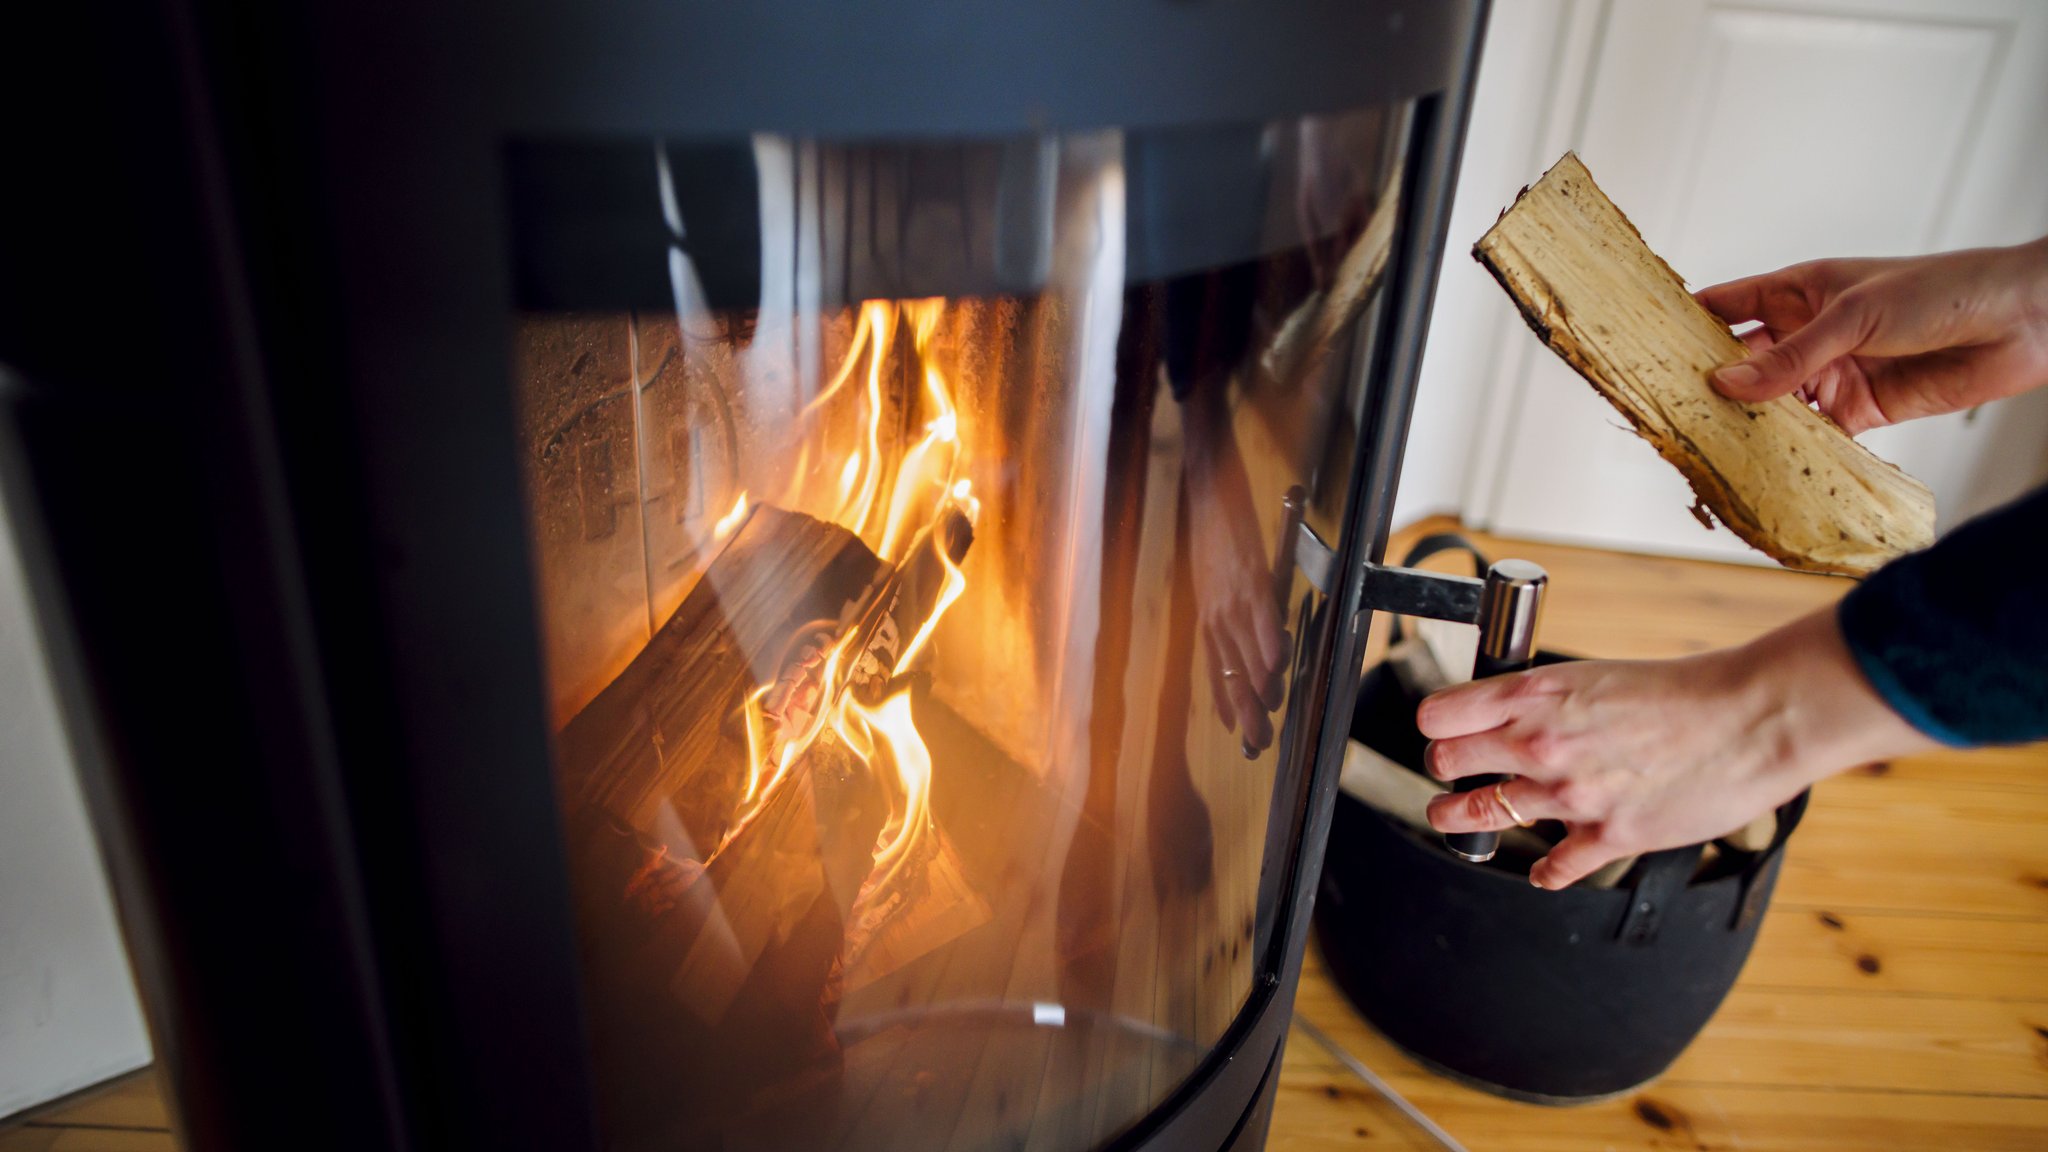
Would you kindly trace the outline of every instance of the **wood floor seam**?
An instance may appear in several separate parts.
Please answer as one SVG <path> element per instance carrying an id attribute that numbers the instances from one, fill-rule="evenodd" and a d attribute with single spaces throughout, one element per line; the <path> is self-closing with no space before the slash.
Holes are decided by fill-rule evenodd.
<path id="1" fill-rule="evenodd" d="M 1836 902 L 1783 901 L 1773 899 L 1771 907 L 1774 912 L 1797 912 L 1849 914 L 1872 917 L 1948 919 L 2026 924 L 2048 924 L 2048 914 L 2027 916 L 1997 913 L 1979 913 L 1942 908 L 1917 909 L 1902 907 L 1848 905 Z"/>
<path id="2" fill-rule="evenodd" d="M 18 1125 L 19 1128 L 30 1128 L 54 1130 L 76 1130 L 130 1132 L 168 1133 L 172 1130 L 166 1126 L 112 1124 L 102 1123 L 36 1120 L 29 1120 Z M 0 1131 L 6 1130 L 6 1126 L 0 1124 Z"/>
<path id="3" fill-rule="evenodd" d="M 2011 1093 L 1846 1085 L 1794 1084 L 1687 1079 L 1660 1079 L 1638 1089 L 1643 1092 L 1653 1091 L 1660 1086 L 1715 1091 L 1732 1089 L 1777 1092 L 1808 1092 L 1980 1100 L 2048 1101 L 2048 1093 Z"/>
<path id="4" fill-rule="evenodd" d="M 2029 1004 L 2048 1005 L 2048 994 L 2036 997 L 1990 996 L 1959 993 L 1941 993 L 1879 988 L 1835 987 L 1805 984 L 1745 983 L 1740 986 L 1744 991 L 1804 995 L 1820 995 L 1871 1000 L 1905 1000 L 1994 1004 Z"/>

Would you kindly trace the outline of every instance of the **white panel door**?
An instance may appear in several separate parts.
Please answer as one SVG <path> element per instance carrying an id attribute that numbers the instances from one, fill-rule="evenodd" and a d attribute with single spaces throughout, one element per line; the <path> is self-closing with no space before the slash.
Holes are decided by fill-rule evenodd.
<path id="1" fill-rule="evenodd" d="M 1611 8 L 1584 100 L 1577 147 L 1599 181 L 1667 261 L 1698 286 L 1819 256 L 1903 254 L 2025 240 L 2048 231 L 2048 4 L 2035 0 L 1850 0 L 1794 3 L 1619 0 Z M 1758 558 L 1727 531 L 1704 531 L 1687 512 L 1692 497 L 1684 484 L 1581 380 L 1523 333 L 1527 352 L 1511 364 L 1507 416 L 1476 496 L 1475 518 L 1502 532 L 1679 553 Z M 1933 486 L 1945 526 L 2028 487 L 2048 464 L 2048 395 L 2038 395 L 1868 435 L 1864 442 Z"/>

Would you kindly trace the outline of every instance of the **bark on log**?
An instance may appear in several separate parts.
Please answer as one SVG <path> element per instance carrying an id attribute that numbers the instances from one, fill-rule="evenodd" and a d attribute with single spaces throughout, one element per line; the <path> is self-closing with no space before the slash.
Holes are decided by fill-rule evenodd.
<path id="1" fill-rule="evenodd" d="M 1933 540 L 1934 500 L 1926 487 L 1865 449 L 1824 416 L 1790 395 L 1760 404 L 1742 404 L 1715 393 L 1708 379 L 1713 370 L 1746 357 L 1743 343 L 1692 298 L 1678 275 L 1649 249 L 1627 217 L 1602 193 L 1576 155 L 1567 154 L 1534 186 L 1525 190 L 1474 248 L 1474 255 L 1505 288 L 1532 329 L 1621 413 L 1644 439 L 1684 475 L 1701 504 L 1740 538 L 1789 568 L 1861 576 L 1902 553 L 1925 547 Z"/>

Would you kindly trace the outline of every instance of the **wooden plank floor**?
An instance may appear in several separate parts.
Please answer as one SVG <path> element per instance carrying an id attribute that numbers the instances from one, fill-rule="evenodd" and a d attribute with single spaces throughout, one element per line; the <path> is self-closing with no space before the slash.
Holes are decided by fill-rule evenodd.
<path id="1" fill-rule="evenodd" d="M 1824 783 L 1789 849 L 1783 878 L 1743 978 L 1700 1038 L 1665 1077 L 1626 1099 L 1556 1110 L 1497 1099 L 1431 1075 L 1400 1055 L 1351 1010 L 1310 957 L 1297 1009 L 1474 1152 L 1574 1152 L 1598 1149 L 2048 1149 L 2048 747 L 1915 757 Z M 1546 644 L 1580 654 L 1621 657 L 1671 656 L 1741 641 L 1837 598 L 1848 582 L 1767 569 L 1652 558 L 1481 538 L 1493 556 L 1521 556 L 1545 565 L 1554 581 L 1543 627 Z M 1288 1045 L 1269 1147 L 1277 1152 L 1436 1145 L 1298 1028 Z"/>
<path id="2" fill-rule="evenodd" d="M 1599 1149 L 2048 1149 L 2048 748 L 1919 757 L 1825 783 L 1791 847 L 1778 893 L 1745 975 L 1713 1023 L 1666 1077 L 1625 1099 L 1575 1109 L 1549 1109 L 1499 1100 L 1434 1077 L 1397 1054 L 1351 1011 L 1310 958 L 1298 1009 L 1475 1152 L 1576 1152 Z M 1667 656 L 1740 641 L 1841 595 L 1846 582 L 1770 570 L 1487 540 L 1495 555 L 1519 555 L 1544 564 L 1554 576 L 1544 635 L 1550 645 L 1594 656 Z M 1299 1030 L 1287 1050 L 1269 1147 L 1278 1152 L 1435 1145 Z M 0 1130 L 0 1152 L 172 1152 L 176 1148 L 154 1078 L 146 1071 Z"/>
<path id="3" fill-rule="evenodd" d="M 179 1152 L 154 1071 L 146 1069 L 74 1095 L 0 1126 L 0 1152 Z"/>

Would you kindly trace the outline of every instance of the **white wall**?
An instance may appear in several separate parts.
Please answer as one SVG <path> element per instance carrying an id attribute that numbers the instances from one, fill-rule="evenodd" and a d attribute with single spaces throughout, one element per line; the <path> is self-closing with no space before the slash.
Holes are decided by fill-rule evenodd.
<path id="1" fill-rule="evenodd" d="M 104 877 L 73 770 L 27 596 L 14 536 L 0 501 L 0 1118 L 140 1066 L 150 1061 L 151 1054 Z"/>

